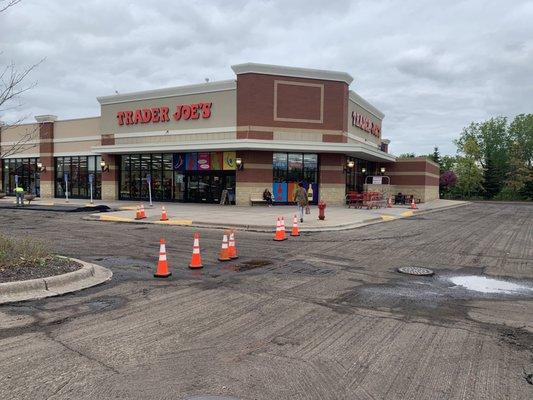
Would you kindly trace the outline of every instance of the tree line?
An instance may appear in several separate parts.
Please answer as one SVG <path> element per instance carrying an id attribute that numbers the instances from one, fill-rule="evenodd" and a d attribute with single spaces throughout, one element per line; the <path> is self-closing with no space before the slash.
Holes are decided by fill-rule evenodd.
<path id="1" fill-rule="evenodd" d="M 473 122 L 462 130 L 460 137 L 454 140 L 457 150 L 456 155 L 452 156 L 447 155 L 441 156 L 438 147 L 435 147 L 433 153 L 425 156 L 440 165 L 440 190 L 441 198 L 464 199 L 523 200 L 533 200 L 533 114 L 519 114 L 511 122 L 505 117 L 495 117 L 483 122 Z M 414 157 L 414 153 L 407 153 L 399 157 Z"/>

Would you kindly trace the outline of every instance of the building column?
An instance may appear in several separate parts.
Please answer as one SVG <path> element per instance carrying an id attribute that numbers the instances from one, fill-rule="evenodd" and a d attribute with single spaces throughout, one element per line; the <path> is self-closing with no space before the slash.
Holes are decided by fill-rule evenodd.
<path id="1" fill-rule="evenodd" d="M 236 171 L 236 206 L 249 206 L 251 197 L 262 197 L 263 192 L 266 188 L 272 191 L 273 175 L 272 162 L 273 164 L 273 152 L 263 151 L 238 151 L 236 156 L 242 160 L 243 169 Z"/>
<path id="2" fill-rule="evenodd" d="M 40 161 L 45 169 L 44 171 L 40 172 L 40 198 L 54 198 L 55 173 L 54 150 L 54 145 L 53 141 L 54 137 L 54 123 L 58 117 L 54 115 L 41 115 L 39 116 L 34 116 L 39 125 L 39 154 Z"/>
<path id="3" fill-rule="evenodd" d="M 319 199 L 324 201 L 330 205 L 344 205 L 345 203 L 346 179 L 344 169 L 346 162 L 346 156 L 342 154 L 324 153 L 319 155 L 320 159 L 319 167 L 320 171 L 319 187 Z"/>
<path id="4" fill-rule="evenodd" d="M 2 159 L 0 159 L 0 192 L 4 191 L 3 190 L 3 167 Z M 2 154 L 2 150 L 1 146 L 2 140 L 2 129 L 4 124 L 1 120 L 0 123 L 0 155 Z"/>
<path id="5" fill-rule="evenodd" d="M 117 155 L 106 154 L 102 154 L 102 159 L 106 164 L 106 170 L 102 172 L 102 189 L 101 187 L 102 200 L 114 201 L 118 199 L 118 194 L 119 170 L 118 163 L 121 157 Z"/>

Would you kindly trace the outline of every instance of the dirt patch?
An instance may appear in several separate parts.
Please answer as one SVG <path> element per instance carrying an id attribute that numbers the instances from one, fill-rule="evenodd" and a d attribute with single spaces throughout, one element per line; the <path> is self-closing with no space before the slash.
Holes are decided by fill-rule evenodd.
<path id="1" fill-rule="evenodd" d="M 9 266 L 0 267 L 0 283 L 10 282 L 49 277 L 75 271 L 81 268 L 82 265 L 69 259 L 55 257 L 48 260 L 41 266 L 32 266 L 22 265 L 9 267 Z"/>

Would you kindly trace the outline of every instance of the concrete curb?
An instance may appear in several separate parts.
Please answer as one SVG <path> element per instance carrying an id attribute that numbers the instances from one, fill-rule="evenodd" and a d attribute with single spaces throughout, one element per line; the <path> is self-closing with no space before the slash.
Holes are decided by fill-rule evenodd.
<path id="1" fill-rule="evenodd" d="M 262 225 L 225 224 L 202 222 L 195 222 L 191 220 L 171 220 L 166 222 L 146 220 L 136 220 L 132 218 L 97 214 L 92 214 L 82 217 L 83 220 L 105 222 L 144 224 L 174 226 L 192 227 L 210 229 L 225 229 L 232 228 L 236 230 L 267 233 L 275 233 L 275 227 L 266 227 Z M 388 222 L 411 217 L 450 209 L 463 206 L 470 204 L 470 202 L 465 202 L 460 204 L 456 204 L 428 210 L 415 210 L 407 209 L 400 215 L 389 215 L 385 214 L 357 222 L 328 227 L 311 227 L 299 226 L 300 232 L 330 232 L 354 229 L 379 223 Z"/>
<path id="2" fill-rule="evenodd" d="M 110 270 L 98 265 L 72 258 L 70 259 L 81 264 L 83 268 L 69 273 L 48 277 L 14 282 L 0 283 L 0 304 L 38 299 L 65 294 L 98 285 L 111 279 L 113 274 Z"/>

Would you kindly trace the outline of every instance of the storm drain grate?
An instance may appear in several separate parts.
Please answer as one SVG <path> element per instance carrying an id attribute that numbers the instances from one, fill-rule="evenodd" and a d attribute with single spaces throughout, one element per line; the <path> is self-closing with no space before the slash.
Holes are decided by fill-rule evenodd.
<path id="1" fill-rule="evenodd" d="M 411 275 L 422 276 L 430 276 L 434 275 L 434 271 L 430 269 L 421 267 L 416 267 L 411 266 L 407 267 L 402 267 L 398 268 L 398 272 Z"/>

